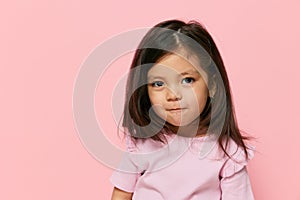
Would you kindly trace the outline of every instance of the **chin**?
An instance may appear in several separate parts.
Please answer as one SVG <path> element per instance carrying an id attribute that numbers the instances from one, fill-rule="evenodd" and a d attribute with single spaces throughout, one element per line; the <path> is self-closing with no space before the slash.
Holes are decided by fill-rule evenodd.
<path id="1" fill-rule="evenodd" d="M 178 127 L 183 126 L 182 122 L 180 121 L 168 121 L 169 124 L 175 127 Z"/>
<path id="2" fill-rule="evenodd" d="M 191 125 L 194 123 L 190 122 L 168 122 L 169 124 L 173 126 L 178 128 L 182 127 L 186 127 Z"/>

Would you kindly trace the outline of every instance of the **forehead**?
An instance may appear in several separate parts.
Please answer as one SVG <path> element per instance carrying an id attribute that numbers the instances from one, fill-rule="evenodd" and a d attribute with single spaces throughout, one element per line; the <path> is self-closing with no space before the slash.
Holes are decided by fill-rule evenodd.
<path id="1" fill-rule="evenodd" d="M 199 74 L 203 77 L 206 77 L 206 75 L 199 65 L 201 64 L 191 57 L 188 58 L 179 56 L 179 55 L 172 54 L 165 57 L 164 57 L 152 66 L 148 73 L 148 78 L 154 76 L 159 76 L 167 74 L 169 75 L 172 74 Z"/>

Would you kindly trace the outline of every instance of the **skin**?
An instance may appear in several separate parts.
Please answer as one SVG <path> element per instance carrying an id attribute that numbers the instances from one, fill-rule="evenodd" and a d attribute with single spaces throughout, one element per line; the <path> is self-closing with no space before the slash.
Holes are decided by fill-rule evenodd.
<path id="1" fill-rule="evenodd" d="M 154 110 L 158 116 L 175 126 L 186 126 L 192 124 L 198 119 L 205 106 L 207 100 L 208 92 L 205 79 L 205 74 L 204 72 L 198 73 L 202 69 L 197 69 L 185 59 L 176 55 L 170 55 L 163 58 L 150 69 L 147 75 L 148 83 L 148 94 Z M 112 200 L 132 200 L 133 193 L 126 192 L 115 187 L 113 190 Z M 196 127 L 199 123 L 195 123 Z M 201 76 L 202 73 L 204 76 Z"/>
<path id="2" fill-rule="evenodd" d="M 133 193 L 129 193 L 119 189 L 115 187 L 113 190 L 112 196 L 111 200 L 131 200 L 133 195 Z"/>
<path id="3" fill-rule="evenodd" d="M 196 69 L 192 64 L 182 57 L 173 54 L 167 56 L 162 59 L 151 68 L 148 73 L 148 95 L 154 110 L 158 116 L 175 126 L 186 126 L 192 124 L 199 116 L 205 107 L 208 95 L 208 91 L 205 79 L 205 74 Z M 204 74 L 204 76 L 200 75 Z"/>

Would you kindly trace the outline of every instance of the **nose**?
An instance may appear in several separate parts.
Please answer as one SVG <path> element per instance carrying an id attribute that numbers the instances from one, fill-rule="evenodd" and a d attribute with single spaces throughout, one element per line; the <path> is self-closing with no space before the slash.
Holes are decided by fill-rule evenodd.
<path id="1" fill-rule="evenodd" d="M 168 88 L 167 91 L 166 97 L 167 101 L 178 101 L 182 99 L 182 95 L 179 88 L 177 87 L 171 87 L 173 88 Z"/>

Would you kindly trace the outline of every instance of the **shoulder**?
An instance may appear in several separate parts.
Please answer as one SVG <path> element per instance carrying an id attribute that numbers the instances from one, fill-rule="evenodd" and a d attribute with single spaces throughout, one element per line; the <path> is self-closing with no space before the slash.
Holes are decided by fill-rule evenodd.
<path id="1" fill-rule="evenodd" d="M 127 150 L 128 152 L 137 153 L 147 153 L 158 150 L 165 147 L 174 137 L 174 135 L 164 135 L 165 139 L 166 139 L 165 143 L 158 141 L 156 141 L 151 138 L 133 138 L 130 134 L 126 134 L 125 137 Z"/>
<path id="2" fill-rule="evenodd" d="M 229 139 L 227 146 L 226 151 L 230 157 L 226 156 L 224 158 L 224 163 L 223 167 L 221 171 L 221 176 L 226 177 L 230 176 L 241 170 L 247 166 L 248 162 L 252 159 L 253 159 L 255 151 L 255 147 L 252 145 L 248 143 L 246 143 L 246 153 L 244 148 L 238 145 L 231 139 Z M 248 157 L 246 154 L 247 151 Z"/>
<path id="3" fill-rule="evenodd" d="M 246 153 L 247 151 L 248 157 L 248 159 L 252 159 L 254 157 L 255 147 L 249 143 L 245 142 L 246 149 L 242 148 L 244 147 L 237 145 L 235 141 L 233 139 L 229 139 L 228 141 L 226 150 L 228 154 L 231 158 L 236 160 L 237 161 L 241 161 L 246 159 Z M 246 150 L 246 152 L 244 151 Z"/>

